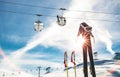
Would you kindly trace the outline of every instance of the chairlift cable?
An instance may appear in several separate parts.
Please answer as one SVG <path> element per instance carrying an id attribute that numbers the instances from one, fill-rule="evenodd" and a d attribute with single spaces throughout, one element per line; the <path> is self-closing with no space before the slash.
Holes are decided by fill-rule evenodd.
<path id="1" fill-rule="evenodd" d="M 80 19 L 93 20 L 101 21 L 114 22 L 120 22 L 119 20 L 109 20 L 99 19 L 95 19 L 83 18 L 77 18 L 67 17 L 65 18 L 75 19 L 79 20 Z M 13 13 L 17 14 L 28 15 L 35 16 L 36 14 L 31 13 L 19 12 L 11 11 L 5 10 L 1 10 L 0 8 L 0 12 Z M 47 15 L 43 15 L 41 16 L 50 17 L 57 17 L 55 16 Z"/>
<path id="2" fill-rule="evenodd" d="M 14 5 L 18 5 L 25 6 L 34 7 L 48 9 L 55 10 L 59 10 L 61 9 L 50 7 L 40 6 L 36 5 L 26 4 L 13 2 L 4 1 L 0 1 L 1 3 Z M 101 12 L 89 11 L 78 10 L 66 9 L 66 11 L 81 12 L 91 13 L 95 13 L 103 14 L 116 15 L 120 15 L 120 14 L 108 12 Z"/>

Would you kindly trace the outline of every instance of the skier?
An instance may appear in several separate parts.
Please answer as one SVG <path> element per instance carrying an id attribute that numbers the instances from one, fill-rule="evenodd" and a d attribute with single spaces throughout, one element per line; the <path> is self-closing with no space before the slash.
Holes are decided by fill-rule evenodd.
<path id="1" fill-rule="evenodd" d="M 77 37 L 81 34 L 85 41 L 84 42 L 82 46 L 83 52 L 83 62 L 84 60 L 83 65 L 84 63 L 83 67 L 84 71 L 83 69 L 84 75 L 84 77 L 88 77 L 88 73 L 87 64 L 87 52 L 89 54 L 90 64 L 90 70 L 93 77 L 97 77 L 96 76 L 95 70 L 93 57 L 91 43 L 91 38 L 89 37 L 93 37 L 93 39 L 95 38 L 94 37 L 92 33 L 91 34 L 92 28 L 93 27 L 91 27 L 84 22 L 82 24 L 81 22 L 79 29 Z M 96 41 L 94 41 L 94 42 L 95 42 Z"/>

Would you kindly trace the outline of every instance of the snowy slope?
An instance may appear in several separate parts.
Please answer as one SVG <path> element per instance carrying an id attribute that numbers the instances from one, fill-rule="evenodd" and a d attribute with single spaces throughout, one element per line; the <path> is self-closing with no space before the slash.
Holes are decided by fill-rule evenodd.
<path id="1" fill-rule="evenodd" d="M 110 60 L 97 60 L 99 61 L 95 61 L 95 65 L 96 73 L 97 77 L 120 77 L 120 61 Z M 66 71 L 61 71 L 57 72 L 55 72 L 42 76 L 45 77 L 66 77 Z M 83 70 L 82 72 L 83 68 L 82 70 L 82 64 L 79 64 L 77 67 L 77 77 L 84 77 L 83 74 Z M 69 70 L 69 77 L 74 77 L 74 69 L 72 68 L 70 69 Z M 90 73 L 89 72 L 89 77 L 92 77 Z"/>
<path id="2" fill-rule="evenodd" d="M 97 77 L 120 77 L 120 61 L 118 60 L 97 60 L 96 62 L 95 60 L 95 65 L 96 73 Z M 37 75 L 33 75 L 33 74 L 29 72 L 30 73 L 25 72 L 21 72 L 23 71 L 19 72 L 12 71 L 10 70 L 0 69 L 0 77 L 39 77 Z M 66 71 L 60 70 L 58 71 L 54 71 L 50 73 L 46 74 L 44 74 L 40 77 L 66 77 Z M 83 70 L 82 65 L 84 64 L 78 64 L 77 67 L 77 77 L 84 77 L 83 74 Z M 74 71 L 73 67 L 70 67 L 69 72 L 69 77 L 74 77 Z M 89 77 L 92 77 L 90 73 L 89 72 Z"/>

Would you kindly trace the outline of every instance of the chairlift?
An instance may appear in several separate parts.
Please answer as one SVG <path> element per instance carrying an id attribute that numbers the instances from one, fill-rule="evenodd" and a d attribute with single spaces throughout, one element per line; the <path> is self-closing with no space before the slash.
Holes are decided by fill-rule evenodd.
<path id="1" fill-rule="evenodd" d="M 42 31 L 44 27 L 44 25 L 40 20 L 36 20 L 38 21 L 35 21 L 34 26 L 34 30 L 37 31 Z M 40 14 L 36 14 L 36 16 L 41 17 L 39 16 L 43 16 Z"/>
<path id="2" fill-rule="evenodd" d="M 43 23 L 39 20 L 37 21 L 35 21 L 34 26 L 34 30 L 37 31 L 42 31 L 44 27 L 43 28 Z"/>
<path id="3" fill-rule="evenodd" d="M 57 15 L 57 21 L 58 25 L 62 26 L 66 25 L 66 21 L 65 17 L 61 16 L 62 15 Z"/>
<path id="4" fill-rule="evenodd" d="M 62 9 L 62 15 L 57 15 L 57 21 L 58 25 L 63 26 L 67 25 L 66 24 L 66 19 L 67 18 L 63 17 L 63 11 L 67 9 L 64 8 L 60 8 L 61 11 Z"/>

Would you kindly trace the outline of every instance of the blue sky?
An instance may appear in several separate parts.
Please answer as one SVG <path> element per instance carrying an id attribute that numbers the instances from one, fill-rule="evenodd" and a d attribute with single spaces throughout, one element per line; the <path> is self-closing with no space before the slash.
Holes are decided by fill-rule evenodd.
<path id="1" fill-rule="evenodd" d="M 7 49 L 8 51 L 8 49 L 12 51 L 13 50 L 18 49 L 22 47 L 26 44 L 28 39 L 29 39 L 34 35 L 37 33 L 33 30 L 34 25 L 33 27 L 33 25 L 36 20 L 38 20 L 38 17 L 34 15 L 31 16 L 31 15 L 18 14 L 10 13 L 1 12 L 2 19 L 1 20 L 2 23 L 0 24 L 2 25 L 1 28 L 0 32 L 1 34 L 1 47 L 2 45 L 3 49 Z M 16 5 L 12 4 L 5 4 L 1 2 L 0 4 L 1 8 L 0 9 L 3 10 L 8 10 L 18 12 L 22 12 L 35 14 L 39 14 L 39 13 L 43 14 L 47 15 L 45 14 L 50 14 L 50 16 L 52 12 L 57 10 L 53 10 L 37 8 L 25 6 Z M 43 6 L 44 5 L 48 5 L 44 7 L 49 7 L 49 6 L 53 7 L 57 6 L 57 4 L 53 4 L 54 1 L 51 0 L 48 4 L 48 1 L 47 0 L 45 1 L 31 1 L 29 4 L 28 1 L 19 2 L 19 0 L 18 1 L 14 0 L 10 1 L 9 0 L 7 1 L 9 2 L 13 2 L 26 4 L 37 5 Z M 47 17 L 42 17 L 41 19 L 44 23 L 46 28 L 50 24 L 46 22 Z M 55 15 L 56 17 L 57 12 Z M 61 3 L 62 5 L 62 0 Z M 8 0 L 6 0 L 4 0 L 6 1 Z M 53 5 L 50 5 L 51 4 Z"/>
<path id="2" fill-rule="evenodd" d="M 92 0 L 60 0 L 62 1 L 54 0 L 22 0 L 24 1 L 18 0 L 0 0 L 0 45 L 1 48 L 6 55 L 6 57 L 10 58 L 16 66 L 21 67 L 28 64 L 29 65 L 34 65 L 34 62 L 36 62 L 36 66 L 39 65 L 43 66 L 44 64 L 49 66 L 50 64 L 48 63 L 51 63 L 51 66 L 55 66 L 52 64 L 56 64 L 56 67 L 60 65 L 62 65 L 59 67 L 64 67 L 63 64 L 63 57 L 64 51 L 68 50 L 68 52 L 70 56 L 72 50 L 76 50 L 76 53 L 79 53 L 78 58 L 80 55 L 80 61 L 81 59 L 81 50 L 80 43 L 76 44 L 75 41 L 80 22 L 86 22 L 91 26 L 93 27 L 93 33 L 95 37 L 96 41 L 96 42 L 93 46 L 93 51 L 97 51 L 97 52 L 102 54 L 112 54 L 112 52 L 120 52 L 120 26 L 119 28 L 120 23 L 118 22 L 110 22 L 113 21 L 120 21 L 120 1 L 118 0 L 97 0 L 93 2 Z M 26 6 L 14 4 L 5 3 L 1 2 L 1 1 L 19 3 L 24 4 L 28 4 L 38 6 L 50 7 L 59 9 L 60 8 L 66 8 L 72 10 L 92 11 L 93 12 L 105 12 L 103 13 L 96 13 L 84 12 L 66 11 L 64 12 L 64 16 L 74 18 L 84 18 L 82 19 L 73 19 L 67 18 L 67 25 L 63 27 L 60 27 L 60 26 L 56 24 L 56 18 L 54 17 L 47 17 L 43 16 L 39 18 L 44 24 L 45 29 L 41 32 L 35 32 L 33 28 L 34 28 L 34 22 L 39 19 L 37 16 L 33 15 L 17 14 L 21 12 L 23 13 L 36 14 L 40 14 L 52 16 L 56 16 L 57 14 L 61 14 L 61 11 L 52 9 L 48 9 L 36 7 Z M 18 13 L 3 12 L 3 10 L 16 12 Z M 98 20 L 87 20 L 89 19 L 100 19 Z M 114 13 L 114 15 L 112 14 L 103 14 L 106 13 Z M 25 65 L 25 63 L 20 63 L 19 65 L 19 62 L 24 62 L 27 61 Z M 110 20 L 108 21 L 99 21 L 101 20 Z M 107 59 L 106 55 L 104 55 L 105 57 Z M 1 59 L 2 61 L 2 57 L 0 57 Z M 31 61 L 32 63 L 29 62 Z M 38 60 L 38 65 L 37 63 Z"/>

